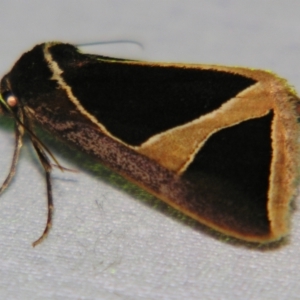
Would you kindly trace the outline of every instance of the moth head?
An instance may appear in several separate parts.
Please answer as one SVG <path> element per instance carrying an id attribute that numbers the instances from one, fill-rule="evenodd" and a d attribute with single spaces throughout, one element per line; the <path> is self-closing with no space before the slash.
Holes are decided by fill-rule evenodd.
<path id="1" fill-rule="evenodd" d="M 9 80 L 7 75 L 2 78 L 0 85 L 0 114 L 11 114 L 18 106 L 18 99 L 11 90 Z"/>

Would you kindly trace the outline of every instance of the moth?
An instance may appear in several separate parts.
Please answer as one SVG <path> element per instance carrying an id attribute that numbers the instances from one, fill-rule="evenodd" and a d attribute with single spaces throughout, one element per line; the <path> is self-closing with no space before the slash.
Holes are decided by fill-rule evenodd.
<path id="1" fill-rule="evenodd" d="M 290 204 L 295 192 L 298 164 L 299 98 L 286 81 L 267 71 L 237 67 L 210 65 L 143 62 L 82 53 L 73 45 L 55 42 L 39 44 L 21 56 L 9 73 L 2 78 L 0 86 L 1 100 L 1 113 L 10 115 L 15 121 L 16 144 L 10 171 L 1 189 L 6 188 L 14 175 L 24 133 L 28 134 L 44 169 L 47 186 L 48 208 L 48 220 L 43 234 L 33 245 L 40 243 L 48 234 L 52 221 L 53 202 L 51 187 L 51 171 L 55 158 L 35 133 L 35 126 L 41 126 L 70 146 L 84 152 L 175 208 L 202 223 L 229 236 L 252 242 L 269 242 L 280 239 L 288 233 Z"/>

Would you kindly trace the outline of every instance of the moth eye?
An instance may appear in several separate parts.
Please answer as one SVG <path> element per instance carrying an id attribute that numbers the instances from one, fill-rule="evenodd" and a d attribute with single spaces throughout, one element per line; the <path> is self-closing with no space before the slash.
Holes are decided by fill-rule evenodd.
<path id="1" fill-rule="evenodd" d="M 10 93 L 5 97 L 6 99 L 6 103 L 7 103 L 9 107 L 13 108 L 14 107 L 18 104 L 18 100 L 17 97 Z"/>

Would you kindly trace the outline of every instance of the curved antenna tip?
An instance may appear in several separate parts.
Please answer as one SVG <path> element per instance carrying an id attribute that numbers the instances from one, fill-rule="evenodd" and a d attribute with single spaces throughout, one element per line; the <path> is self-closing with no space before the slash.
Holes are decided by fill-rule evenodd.
<path id="1" fill-rule="evenodd" d="M 113 40 L 111 41 L 102 41 L 94 42 L 82 43 L 76 44 L 77 47 L 90 46 L 98 45 L 113 44 L 133 44 L 138 46 L 142 49 L 144 49 L 143 45 L 140 43 L 136 41 L 130 40 Z"/>

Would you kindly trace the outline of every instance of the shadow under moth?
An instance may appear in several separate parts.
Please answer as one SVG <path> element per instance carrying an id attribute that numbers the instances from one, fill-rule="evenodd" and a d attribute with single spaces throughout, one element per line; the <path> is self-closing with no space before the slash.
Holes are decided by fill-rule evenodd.
<path id="1" fill-rule="evenodd" d="M 52 221 L 53 202 L 51 187 L 51 170 L 54 164 L 63 170 L 49 150 L 35 134 L 35 125 L 41 126 L 67 144 L 89 155 L 170 205 L 202 223 L 227 235 L 251 242 L 270 242 L 281 238 L 288 233 L 290 203 L 295 193 L 296 179 L 298 172 L 298 133 L 299 99 L 294 91 L 284 80 L 269 72 L 253 69 L 212 65 L 144 62 L 80 53 L 77 48 L 69 44 L 51 42 L 38 45 L 21 56 L 10 72 L 2 78 L 0 86 L 0 113 L 12 116 L 15 121 L 16 142 L 11 168 L 1 190 L 6 188 L 14 175 L 24 133 L 28 134 L 45 172 L 48 202 L 48 220 L 43 234 L 33 245 L 40 243 L 48 234 Z"/>

